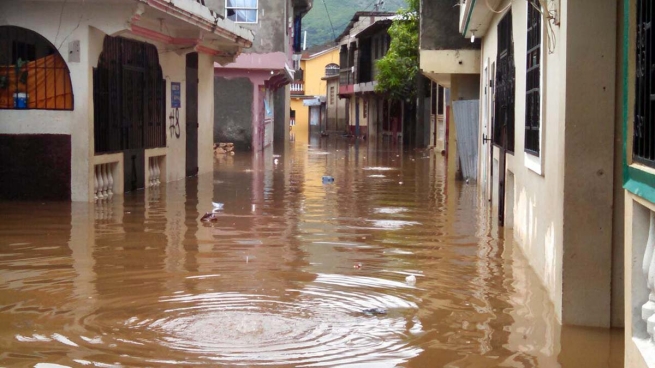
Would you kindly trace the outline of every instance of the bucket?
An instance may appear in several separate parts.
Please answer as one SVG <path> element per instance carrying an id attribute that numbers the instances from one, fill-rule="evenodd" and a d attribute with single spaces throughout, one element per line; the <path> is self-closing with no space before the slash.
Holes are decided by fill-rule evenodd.
<path id="1" fill-rule="evenodd" d="M 26 93 L 15 93 L 13 94 L 14 102 L 14 108 L 20 109 L 24 109 L 27 108 L 28 102 L 28 94 Z"/>

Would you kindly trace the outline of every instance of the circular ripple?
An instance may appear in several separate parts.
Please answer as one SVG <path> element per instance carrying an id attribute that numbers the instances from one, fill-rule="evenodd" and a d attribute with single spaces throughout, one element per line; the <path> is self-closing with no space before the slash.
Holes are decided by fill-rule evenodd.
<path id="1" fill-rule="evenodd" d="M 169 355 L 178 356 L 177 363 L 202 364 L 210 361 L 214 364 L 242 365 L 339 366 L 367 362 L 382 366 L 393 366 L 419 354 L 422 349 L 408 344 L 408 340 L 417 328 L 415 314 L 417 307 L 409 294 L 412 288 L 402 283 L 370 277 L 359 277 L 336 275 L 318 275 L 315 281 L 300 289 L 288 290 L 279 296 L 226 292 L 206 293 L 197 295 L 181 294 L 159 299 L 158 304 L 167 307 L 163 309 L 155 305 L 138 307 L 138 316 L 125 319 L 119 329 L 133 337 L 130 341 L 112 341 L 124 346 L 128 344 L 137 348 L 125 352 L 132 358 L 160 364 L 172 363 L 172 360 L 159 360 L 155 357 L 135 356 L 147 346 L 165 347 Z M 381 316 L 367 316 L 361 310 L 369 308 L 386 308 L 389 314 Z M 86 321 L 104 325 L 109 321 L 100 314 Z"/>

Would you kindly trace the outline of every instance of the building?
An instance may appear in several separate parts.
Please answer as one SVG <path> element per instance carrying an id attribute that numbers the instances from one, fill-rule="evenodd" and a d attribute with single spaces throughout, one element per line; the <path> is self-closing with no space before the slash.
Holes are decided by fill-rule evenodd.
<path id="1" fill-rule="evenodd" d="M 214 62 L 227 63 L 252 44 L 253 34 L 211 11 L 199 0 L 152 0 L 147 2 L 131 0 L 93 1 L 25 1 L 0 3 L 0 158 L 0 198 L 15 200 L 59 200 L 92 201 L 120 193 L 212 170 Z"/>
<path id="2" fill-rule="evenodd" d="M 655 366 L 655 251 L 655 150 L 655 120 L 653 114 L 655 110 L 655 86 L 652 82 L 655 71 L 652 67 L 655 60 L 652 55 L 654 49 L 652 1 L 640 0 L 624 0 L 619 2 L 619 34 L 621 42 L 618 52 L 621 67 L 617 75 L 617 83 L 620 89 L 617 99 L 617 119 L 621 124 L 622 139 L 617 139 L 616 149 L 622 149 L 621 161 L 617 160 L 617 166 L 622 168 L 623 189 L 624 203 L 616 200 L 616 207 L 624 209 L 625 238 L 625 366 L 642 368 Z"/>
<path id="3" fill-rule="evenodd" d="M 342 126 L 345 127 L 345 101 L 338 99 L 335 89 L 333 85 L 332 101 L 327 100 L 327 86 L 328 82 L 325 78 L 326 73 L 334 70 L 338 71 L 339 47 L 329 44 L 315 47 L 304 52 L 301 59 L 300 70 L 296 72 L 296 79 L 291 85 L 291 113 L 295 118 L 292 134 L 298 139 L 305 141 L 310 133 L 317 133 L 330 130 L 336 131 L 336 117 L 338 113 L 341 117 Z"/>
<path id="4" fill-rule="evenodd" d="M 234 142 L 236 149 L 259 151 L 275 142 L 283 145 L 289 138 L 290 102 L 290 89 L 288 85 L 294 80 L 294 71 L 298 69 L 301 50 L 302 18 L 311 8 L 312 0 L 275 0 L 269 1 L 249 0 L 242 1 L 206 0 L 208 5 L 218 13 L 253 31 L 255 35 L 253 46 L 237 57 L 236 62 L 226 65 L 216 65 L 215 74 L 216 93 L 215 98 L 215 121 L 214 142 Z"/>
<path id="5" fill-rule="evenodd" d="M 421 70 L 434 81 L 450 88 L 451 106 L 457 136 L 448 138 L 449 157 L 451 161 L 450 144 L 456 143 L 459 151 L 464 140 L 475 145 L 477 179 L 484 198 L 490 200 L 493 213 L 502 229 L 523 251 L 546 288 L 563 324 L 609 328 L 623 325 L 623 235 L 620 182 L 620 167 L 616 164 L 620 125 L 616 117 L 616 42 L 618 17 L 616 3 L 611 1 L 478 1 L 460 1 L 461 6 L 454 10 L 450 1 L 422 2 Z M 461 129 L 467 115 L 474 116 L 475 126 L 468 130 Z M 465 164 L 460 151 L 458 159 Z"/>
<path id="6" fill-rule="evenodd" d="M 480 97 L 479 92 L 480 64 L 480 38 L 469 41 L 461 36 L 459 28 L 459 7 L 453 7 L 452 2 L 444 1 L 422 1 L 420 11 L 420 69 L 422 74 L 430 80 L 429 129 L 429 145 L 446 154 L 448 161 L 448 174 L 451 179 L 461 176 L 460 157 L 457 148 L 457 126 L 451 101 L 478 101 Z"/>
<path id="7" fill-rule="evenodd" d="M 394 13 L 384 12 L 356 12 L 349 23 L 336 41 L 339 45 L 339 63 L 340 67 L 339 84 L 339 97 L 346 99 L 346 103 L 348 126 L 348 133 L 358 137 L 368 137 L 373 140 L 381 137 L 396 141 L 402 140 L 403 129 L 402 104 L 397 101 L 391 101 L 375 93 L 376 61 L 384 56 L 389 48 L 391 39 L 387 32 L 391 24 Z"/>

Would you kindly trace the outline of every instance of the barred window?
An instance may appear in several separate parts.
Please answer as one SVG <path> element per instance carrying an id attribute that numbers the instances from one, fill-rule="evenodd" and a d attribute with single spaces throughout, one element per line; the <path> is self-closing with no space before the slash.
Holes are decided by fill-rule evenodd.
<path id="1" fill-rule="evenodd" d="M 258 0 L 226 0 L 226 17 L 231 20 L 235 22 L 242 23 L 257 23 L 258 19 Z"/>
<path id="2" fill-rule="evenodd" d="M 0 26 L 0 109 L 35 109 L 58 110 L 73 110 L 73 94 L 69 71 L 67 65 L 55 47 L 47 40 L 37 33 L 27 29 L 13 26 Z"/>
<path id="3" fill-rule="evenodd" d="M 525 141 L 525 151 L 538 156 L 540 153 L 540 136 L 541 122 L 540 105 L 541 93 L 540 89 L 541 67 L 541 49 L 542 41 L 541 20 L 542 16 L 540 12 L 538 2 L 531 0 L 528 3 L 527 25 L 526 92 Z"/>
<path id="4" fill-rule="evenodd" d="M 653 2 L 649 0 L 637 0 L 636 68 L 635 95 L 633 138 L 633 160 L 655 168 L 655 118 L 653 114 L 655 110 L 655 58 L 652 53 L 655 48 L 655 37 L 653 37 Z"/>
<path id="5" fill-rule="evenodd" d="M 515 118 L 514 113 L 515 79 L 514 52 L 512 32 L 512 14 L 510 11 L 502 18 L 497 27 L 498 31 L 498 51 L 496 64 L 497 66 L 496 73 L 494 118 L 493 129 L 493 143 L 498 146 L 504 148 L 510 152 L 514 152 L 514 124 Z"/>

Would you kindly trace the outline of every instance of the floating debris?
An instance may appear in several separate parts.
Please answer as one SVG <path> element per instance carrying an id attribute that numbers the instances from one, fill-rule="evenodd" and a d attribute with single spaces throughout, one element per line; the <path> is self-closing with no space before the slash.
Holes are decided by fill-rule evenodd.
<path id="1" fill-rule="evenodd" d="M 387 310 L 383 308 L 372 308 L 370 309 L 366 309 L 362 311 L 364 314 L 369 315 L 385 315 L 387 314 Z"/>
<path id="2" fill-rule="evenodd" d="M 324 184 L 329 183 L 334 183 L 334 177 L 330 176 L 323 176 L 322 179 L 322 181 Z"/>
<path id="3" fill-rule="evenodd" d="M 410 275 L 405 278 L 405 282 L 409 285 L 412 286 L 416 284 L 416 277 L 414 275 Z"/>

